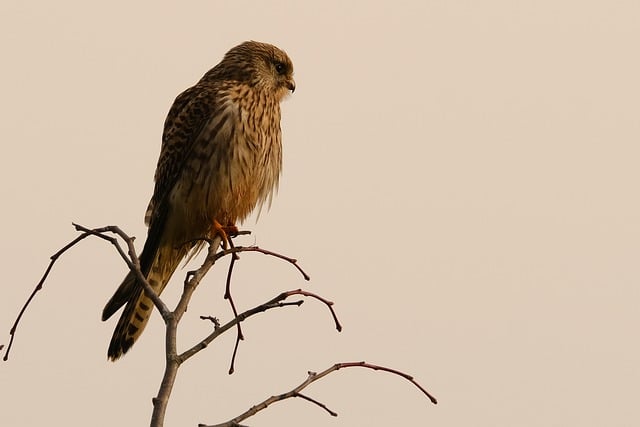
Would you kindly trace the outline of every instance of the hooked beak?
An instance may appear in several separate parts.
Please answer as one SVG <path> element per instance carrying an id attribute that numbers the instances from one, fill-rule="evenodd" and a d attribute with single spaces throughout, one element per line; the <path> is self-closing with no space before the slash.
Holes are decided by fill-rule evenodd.
<path id="1" fill-rule="evenodd" d="M 294 93 L 296 88 L 296 86 L 295 82 L 292 77 L 291 79 L 287 81 L 286 86 L 291 92 L 292 93 Z"/>

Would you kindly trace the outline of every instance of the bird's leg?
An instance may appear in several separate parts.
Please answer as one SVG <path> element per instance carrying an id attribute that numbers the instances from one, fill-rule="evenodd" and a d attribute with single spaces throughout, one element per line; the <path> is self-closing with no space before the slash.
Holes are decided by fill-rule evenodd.
<path id="1" fill-rule="evenodd" d="M 223 248 L 226 249 L 230 247 L 230 237 L 234 237 L 237 236 L 239 231 L 237 227 L 233 224 L 222 226 L 218 221 L 214 219 L 212 231 L 212 239 L 219 235 L 222 239 Z"/>

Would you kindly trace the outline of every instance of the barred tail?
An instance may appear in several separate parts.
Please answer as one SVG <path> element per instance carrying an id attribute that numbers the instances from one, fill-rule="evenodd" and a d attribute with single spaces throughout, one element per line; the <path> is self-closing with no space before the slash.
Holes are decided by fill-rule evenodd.
<path id="1" fill-rule="evenodd" d="M 108 358 L 114 362 L 129 350 L 142 333 L 150 317 L 154 305 L 151 299 L 145 295 L 142 284 L 140 284 L 133 272 L 129 272 L 120 286 L 106 305 L 103 311 L 102 320 L 106 320 L 113 315 L 123 304 L 125 306 L 113 334 L 108 350 Z M 178 249 L 165 245 L 158 249 L 147 276 L 147 280 L 156 293 L 161 294 L 181 260 L 186 254 L 186 249 Z M 143 251 L 141 259 L 145 256 Z"/>

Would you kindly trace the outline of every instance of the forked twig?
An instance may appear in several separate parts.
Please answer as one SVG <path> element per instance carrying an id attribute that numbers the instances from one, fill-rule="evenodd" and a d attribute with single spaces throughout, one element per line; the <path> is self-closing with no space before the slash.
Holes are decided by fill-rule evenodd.
<path id="1" fill-rule="evenodd" d="M 272 396 L 252 407 L 237 417 L 223 423 L 213 425 L 199 424 L 199 427 L 236 427 L 240 425 L 239 423 L 265 409 L 272 404 L 290 398 L 299 397 L 312 403 L 323 409 L 333 416 L 339 415 L 330 409 L 324 404 L 318 401 L 300 393 L 301 391 L 314 382 L 333 372 L 337 371 L 343 368 L 355 367 L 359 367 L 382 371 L 397 375 L 405 379 L 415 385 L 433 404 L 437 404 L 436 398 L 432 395 L 411 376 L 400 371 L 382 366 L 367 363 L 363 361 L 361 362 L 348 362 L 338 363 L 319 373 L 309 372 L 306 380 L 290 391 L 279 395 Z"/>
<path id="2" fill-rule="evenodd" d="M 115 238 L 103 235 L 107 232 L 125 235 L 117 226 L 110 226 L 94 229 L 88 229 L 77 224 L 73 224 L 76 229 L 84 233 L 74 239 L 59 250 L 50 257 L 50 261 L 40 280 L 24 304 L 15 320 L 13 325 L 10 330 L 10 340 L 2 360 L 7 361 L 14 341 L 19 324 L 26 310 L 36 295 L 42 288 L 54 265 L 62 255 L 81 241 L 90 236 L 97 236 L 112 243 L 116 248 L 118 252 L 131 269 L 133 265 Z M 133 237 L 129 239 L 133 242 Z"/>
<path id="3" fill-rule="evenodd" d="M 239 323 L 254 315 L 274 308 L 278 308 L 288 306 L 300 306 L 304 302 L 301 300 L 290 302 L 285 302 L 286 299 L 295 295 L 300 295 L 314 298 L 324 303 L 329 309 L 336 324 L 336 328 L 339 332 L 342 328 L 332 307 L 333 303 L 313 293 L 301 289 L 297 289 L 281 293 L 268 301 L 253 308 L 239 314 L 233 319 L 223 325 L 214 327 L 214 331 L 202 340 L 178 356 L 179 363 L 182 363 L 196 354 L 205 348 L 214 340 L 229 329 L 235 326 Z"/>
<path id="4" fill-rule="evenodd" d="M 113 244 L 116 248 L 121 257 L 125 262 L 131 271 L 135 272 L 139 282 L 142 284 L 146 296 L 150 298 L 164 319 L 171 313 L 169 309 L 160 298 L 158 294 L 154 291 L 141 269 L 140 261 L 135 249 L 134 243 L 135 237 L 129 236 L 117 226 L 109 226 L 96 229 L 89 229 L 83 226 L 73 223 L 76 230 L 96 236 Z M 117 239 L 104 234 L 108 232 L 115 234 L 121 238 L 127 244 L 127 253 L 125 253 Z"/>

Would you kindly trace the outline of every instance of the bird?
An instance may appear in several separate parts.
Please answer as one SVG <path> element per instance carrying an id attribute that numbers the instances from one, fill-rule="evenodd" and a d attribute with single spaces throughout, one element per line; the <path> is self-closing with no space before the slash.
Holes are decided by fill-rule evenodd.
<path id="1" fill-rule="evenodd" d="M 179 94 L 172 105 L 165 120 L 160 153 L 154 177 L 154 190 L 145 215 L 145 223 L 148 227 L 147 236 L 139 260 L 142 273 L 151 287 L 158 295 L 162 292 L 181 261 L 197 252 L 204 243 L 203 238 L 221 237 L 225 242 L 237 229 L 237 223 L 242 221 L 254 210 L 270 203 L 278 186 L 282 165 L 281 102 L 296 89 L 291 58 L 282 50 L 271 44 L 254 41 L 246 41 L 230 49 L 219 63 L 211 69 L 193 86 Z M 126 354 L 144 330 L 154 306 L 132 269 L 127 275 L 103 309 L 102 320 L 107 320 L 124 306 L 110 342 L 107 353 L 109 359 L 115 361 Z"/>

